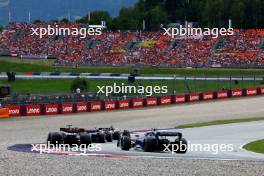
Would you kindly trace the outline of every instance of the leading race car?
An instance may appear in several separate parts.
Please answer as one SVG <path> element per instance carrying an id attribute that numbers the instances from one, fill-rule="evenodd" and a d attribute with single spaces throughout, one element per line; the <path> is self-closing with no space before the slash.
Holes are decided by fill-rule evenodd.
<path id="1" fill-rule="evenodd" d="M 140 134 L 141 133 L 134 133 L 136 132 L 131 133 L 127 130 L 126 130 L 121 134 L 120 139 L 117 144 L 117 146 L 121 148 L 123 150 L 129 150 L 132 148 L 136 149 L 140 149 L 146 152 L 159 152 L 166 151 L 178 153 L 186 153 L 188 148 L 187 144 L 187 140 L 182 137 L 182 133 L 169 130 L 158 130 L 152 129 L 154 130 L 147 131 Z"/>
<path id="2" fill-rule="evenodd" d="M 72 125 L 68 125 L 68 127 L 64 128 L 60 128 L 60 132 L 50 132 L 48 135 L 47 142 L 51 144 L 68 144 L 72 145 L 75 144 L 79 145 L 83 144 L 88 145 L 92 143 L 100 143 L 111 142 L 114 140 L 118 140 L 120 135 L 120 132 L 116 130 L 112 127 L 108 128 L 94 128 L 90 129 L 78 128 L 74 128 L 70 126 Z"/>

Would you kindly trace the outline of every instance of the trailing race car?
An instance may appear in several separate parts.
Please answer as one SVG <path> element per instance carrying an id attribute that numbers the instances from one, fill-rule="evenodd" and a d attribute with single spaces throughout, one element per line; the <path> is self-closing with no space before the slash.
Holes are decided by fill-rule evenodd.
<path id="1" fill-rule="evenodd" d="M 182 133 L 166 130 L 158 130 L 152 129 L 154 130 L 147 131 L 140 135 L 140 134 L 135 132 L 131 133 L 127 130 L 126 130 L 121 134 L 120 139 L 117 144 L 117 146 L 121 148 L 123 150 L 129 150 L 132 148 L 136 149 L 140 149 L 146 152 L 158 152 L 167 151 L 179 153 L 186 153 L 187 151 L 187 140 L 182 137 Z"/>
<path id="2" fill-rule="evenodd" d="M 95 128 L 91 129 L 77 128 L 72 128 L 69 124 L 67 128 L 60 128 L 60 132 L 50 132 L 48 135 L 47 141 L 51 144 L 68 144 L 72 145 L 75 144 L 79 145 L 84 144 L 88 145 L 92 143 L 100 143 L 111 142 L 114 140 L 118 140 L 120 135 L 120 132 L 116 130 L 112 127 L 108 128 Z"/>

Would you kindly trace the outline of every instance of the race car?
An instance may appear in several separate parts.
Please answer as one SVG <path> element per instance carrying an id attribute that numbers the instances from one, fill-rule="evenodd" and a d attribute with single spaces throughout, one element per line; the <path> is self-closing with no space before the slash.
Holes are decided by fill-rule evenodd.
<path id="1" fill-rule="evenodd" d="M 112 127 L 108 128 L 96 128 L 88 129 L 72 127 L 72 125 L 69 125 L 65 128 L 60 128 L 60 132 L 51 132 L 48 134 L 47 141 L 51 144 L 68 144 L 72 145 L 75 144 L 79 145 L 83 144 L 88 145 L 92 143 L 100 143 L 111 142 L 114 140 L 118 140 L 120 135 L 120 132 L 116 130 Z"/>
<path id="2" fill-rule="evenodd" d="M 153 129 L 148 131 L 142 132 L 129 132 L 128 130 L 124 130 L 120 137 L 120 139 L 117 144 L 117 146 L 126 151 L 130 150 L 131 148 L 138 149 L 142 150 L 146 152 L 161 152 L 166 151 L 178 153 L 186 153 L 187 151 L 187 140 L 182 137 L 182 133 L 169 130 L 159 130 Z"/>

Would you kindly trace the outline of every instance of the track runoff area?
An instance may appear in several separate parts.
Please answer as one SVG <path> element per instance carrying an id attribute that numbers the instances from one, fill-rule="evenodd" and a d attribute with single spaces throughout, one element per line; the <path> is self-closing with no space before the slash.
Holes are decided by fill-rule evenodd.
<path id="1" fill-rule="evenodd" d="M 213 103 L 205 103 L 176 106 L 164 107 L 160 109 L 146 109 L 135 111 L 124 111 L 121 115 L 121 111 L 117 111 L 88 114 L 78 114 L 61 117 L 39 118 L 32 120 L 26 121 L 26 123 L 33 123 L 57 121 L 60 118 L 60 123 L 57 122 L 56 125 L 52 125 L 45 130 L 47 132 L 46 137 L 50 129 L 58 131 L 62 124 L 67 124 L 76 120 L 76 126 L 83 127 L 93 125 L 105 126 L 110 124 L 117 125 L 121 132 L 125 129 L 137 129 L 129 131 L 132 142 L 142 141 L 148 133 L 154 132 L 151 128 L 158 127 L 154 131 L 167 134 L 166 139 L 173 141 L 174 139 L 172 134 L 181 133 L 188 142 L 188 148 L 186 153 L 177 154 L 176 150 L 166 150 L 162 151 L 150 152 L 145 152 L 145 148 L 138 143 L 127 150 L 122 150 L 120 140 L 114 140 L 110 142 L 105 141 L 101 143 L 97 141 L 87 148 L 62 148 L 48 148 L 46 145 L 46 138 L 44 134 L 41 134 L 42 138 L 31 143 L 25 144 L 14 143 L 8 146 L 8 150 L 20 152 L 25 152 L 41 154 L 90 156 L 118 158 L 168 158 L 189 159 L 224 160 L 245 160 L 264 161 L 263 155 L 243 150 L 243 145 L 255 140 L 262 139 L 264 134 L 263 127 L 263 121 L 258 122 L 242 123 L 214 126 L 184 129 L 164 128 L 165 127 L 171 127 L 172 122 L 178 119 L 181 121 L 188 117 L 197 118 L 195 121 L 199 121 L 201 114 L 205 117 L 210 117 L 214 116 L 220 118 L 229 118 L 235 116 L 249 116 L 253 115 L 258 116 L 263 115 L 264 96 L 241 99 L 232 99 L 225 101 L 217 101 Z M 160 119 L 161 111 L 164 112 L 164 119 Z M 19 121 L 7 121 L 7 123 L 19 123 Z M 180 113 L 182 113 L 179 118 L 175 116 Z M 124 117 L 124 113 L 127 113 L 127 118 Z M 97 119 L 95 123 L 91 121 Z M 102 118 L 106 119 L 104 123 Z M 131 120 L 132 117 L 137 120 Z M 248 111 L 244 110 L 249 107 Z M 182 116 L 185 112 L 185 117 Z M 210 111 L 214 109 L 215 112 Z M 145 119 L 146 116 L 150 118 Z M 91 123 L 86 120 L 89 119 Z"/>

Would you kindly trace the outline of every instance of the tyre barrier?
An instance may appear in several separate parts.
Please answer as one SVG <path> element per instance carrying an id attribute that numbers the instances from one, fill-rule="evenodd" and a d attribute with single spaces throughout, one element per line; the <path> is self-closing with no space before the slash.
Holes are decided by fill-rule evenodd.
<path id="1" fill-rule="evenodd" d="M 49 104 L 11 105 L 6 106 L 0 110 L 0 119 L 1 117 L 2 113 L 4 117 L 25 116 L 51 115 L 62 114 L 66 114 L 86 112 L 110 111 L 115 110 L 119 110 L 133 108 L 151 107 L 165 105 L 176 104 L 180 104 L 205 101 L 219 100 L 228 98 L 245 97 L 255 96 L 260 95 L 264 95 L 264 87 L 260 87 L 256 88 L 249 88 L 241 89 L 225 90 L 213 92 L 206 92 L 198 94 L 192 93 L 193 94 L 180 95 L 164 96 L 156 97 L 140 98 L 136 98 L 129 100 L 112 100 L 89 102 L 70 103 L 58 104 Z"/>

